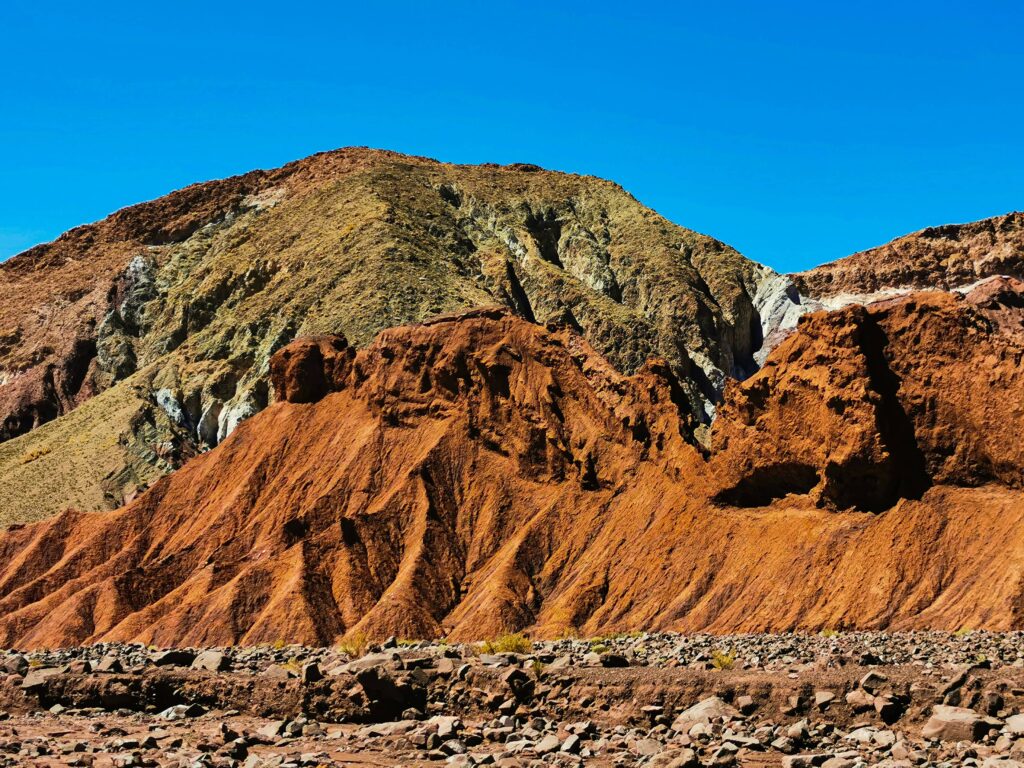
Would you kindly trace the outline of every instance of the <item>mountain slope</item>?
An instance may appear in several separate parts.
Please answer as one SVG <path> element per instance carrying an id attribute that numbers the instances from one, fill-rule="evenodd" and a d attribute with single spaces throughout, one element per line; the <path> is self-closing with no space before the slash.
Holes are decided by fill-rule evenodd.
<path id="1" fill-rule="evenodd" d="M 821 300 L 827 307 L 867 301 L 910 290 L 965 288 L 984 278 L 1001 275 L 1024 279 L 1024 212 L 1013 213 L 969 223 L 931 227 L 896 239 L 882 246 L 864 251 L 792 276 L 802 295 Z"/>
<path id="2" fill-rule="evenodd" d="M 6 522 L 40 518 L 71 504 L 87 509 L 115 506 L 187 459 L 225 439 L 240 421 L 269 405 L 268 358 L 296 336 L 341 332 L 357 346 L 366 345 L 381 329 L 450 311 L 501 303 L 531 321 L 557 320 L 572 325 L 622 372 L 636 371 L 651 354 L 663 356 L 680 379 L 690 413 L 706 421 L 728 375 L 745 376 L 755 371 L 763 340 L 781 325 L 792 325 L 802 310 L 787 280 L 715 240 L 673 225 L 606 180 L 543 171 L 533 166 L 456 166 L 374 150 L 348 149 L 314 156 L 282 168 L 194 186 L 76 230 L 0 265 L 0 290 L 18 299 L 0 306 L 0 442 L 0 509 Z M 61 424 L 70 413 L 76 417 L 73 430 Z"/>
<path id="3" fill-rule="evenodd" d="M 68 513 L 0 535 L 0 643 L 21 648 L 125 638 L 163 645 L 294 641 L 327 643 L 346 633 L 477 638 L 524 627 L 545 634 L 660 628 L 752 631 L 854 627 L 1010 628 L 1024 622 L 1024 455 L 1014 438 L 1024 427 L 1024 284 L 997 280 L 966 296 L 924 292 L 890 302 L 809 316 L 748 381 L 729 385 L 707 452 L 695 444 L 686 394 L 666 361 L 653 359 L 633 376 L 622 376 L 566 325 L 547 329 L 495 308 L 385 331 L 358 352 L 338 336 L 298 340 L 275 354 L 271 373 L 279 401 L 241 425 L 231 436 L 115 513 Z M 906 469 L 922 482 L 899 482 Z"/>

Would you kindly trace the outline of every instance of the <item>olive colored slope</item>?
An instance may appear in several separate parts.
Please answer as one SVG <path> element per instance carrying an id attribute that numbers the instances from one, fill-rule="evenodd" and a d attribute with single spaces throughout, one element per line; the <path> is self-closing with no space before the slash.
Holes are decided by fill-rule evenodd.
<path id="1" fill-rule="evenodd" d="M 82 509 L 112 508 L 126 501 L 187 459 L 189 455 L 169 453 L 175 440 L 181 445 L 190 445 L 189 435 L 161 409 L 152 407 L 146 394 L 129 385 L 117 385 L 89 400 L 69 414 L 15 439 L 0 444 L 0 526 L 46 516 L 49 510 L 69 508 Z"/>
<path id="2" fill-rule="evenodd" d="M 9 299 L 0 308 L 0 441 L 0 510 L 7 521 L 43 518 L 70 503 L 88 509 L 120 503 L 156 477 L 225 438 L 240 421 L 268 406 L 268 359 L 296 336 L 340 332 L 358 347 L 382 329 L 450 311 L 501 303 L 529 320 L 571 325 L 624 372 L 635 371 L 651 354 L 663 356 L 679 376 L 691 413 L 706 421 L 728 375 L 749 375 L 766 336 L 802 311 L 784 277 L 749 261 L 728 246 L 670 223 L 606 180 L 541 171 L 533 166 L 456 166 L 374 150 L 346 149 L 307 158 L 283 168 L 191 187 L 76 230 L 0 265 L 0 288 Z M 75 477 L 51 484 L 54 468 Z M 61 426 L 84 403 L 93 406 Z M 101 402 L 91 400 L 100 392 L 117 392 Z"/>

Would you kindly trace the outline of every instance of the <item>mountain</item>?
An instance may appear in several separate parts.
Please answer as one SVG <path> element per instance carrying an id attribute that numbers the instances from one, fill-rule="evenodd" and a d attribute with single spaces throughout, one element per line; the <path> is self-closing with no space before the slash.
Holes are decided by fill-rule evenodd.
<path id="1" fill-rule="evenodd" d="M 476 638 L 522 629 L 549 636 L 647 629 L 773 631 L 831 628 L 1011 628 L 1024 622 L 1024 445 L 1024 295 L 1021 214 L 923 231 L 790 278 L 755 264 L 724 244 L 666 221 L 611 182 L 519 165 L 459 166 L 369 149 L 344 149 L 265 171 L 193 186 L 77 229 L 0 265 L 0 387 L 0 553 L 0 644 L 24 649 L 123 639 L 159 645 L 334 641 L 345 635 Z"/>
<path id="2" fill-rule="evenodd" d="M 0 535 L 0 642 L 9 647 L 57 646 L 117 638 L 161 645 L 333 641 L 343 635 L 479 638 L 521 628 L 548 635 L 642 629 L 752 631 L 863 627 L 1011 628 L 1024 622 L 1024 446 L 1024 282 L 996 278 L 967 294 L 920 292 L 877 304 L 808 315 L 751 378 L 729 383 L 705 448 L 683 379 L 665 358 L 652 358 L 630 375 L 620 373 L 565 321 L 533 324 L 505 308 L 482 309 L 386 330 L 360 349 L 338 335 L 299 339 L 276 352 L 269 365 L 275 403 L 243 422 L 226 439 L 115 512 L 69 512 Z"/>
<path id="3" fill-rule="evenodd" d="M 939 288 L 947 290 L 966 289 L 984 278 L 1003 275 L 1024 279 L 1024 213 L 1016 212 L 966 224 L 955 224 L 928 228 L 896 239 L 885 245 L 855 254 L 792 276 L 802 295 L 814 298 L 831 307 L 852 303 L 860 303 L 913 290 Z"/>
<path id="4" fill-rule="evenodd" d="M 0 523 L 40 519 L 68 507 L 86 510 L 115 508 L 184 462 L 223 441 L 244 420 L 270 404 L 269 359 L 297 336 L 343 334 L 355 348 L 365 347 L 382 329 L 473 307 L 503 305 L 530 322 L 558 321 L 575 329 L 622 373 L 637 372 L 651 354 L 663 357 L 677 378 L 686 411 L 698 422 L 708 423 L 728 376 L 743 378 L 756 371 L 768 345 L 805 310 L 788 279 L 741 256 L 726 245 L 668 222 L 613 183 L 590 177 L 549 172 L 530 165 L 459 166 L 369 149 L 346 149 L 310 157 L 281 168 L 193 186 L 76 229 L 0 264 L 0 291 L 15 298 L 0 307 Z"/>

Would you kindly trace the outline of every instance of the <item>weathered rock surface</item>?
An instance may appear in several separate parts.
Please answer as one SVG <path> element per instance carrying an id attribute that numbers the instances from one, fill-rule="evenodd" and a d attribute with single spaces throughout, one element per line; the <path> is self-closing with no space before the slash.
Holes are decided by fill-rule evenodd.
<path id="1" fill-rule="evenodd" d="M 0 413 L 0 523 L 41 518 L 69 506 L 87 509 L 115 507 L 204 449 L 217 444 L 271 400 L 267 378 L 270 355 L 299 335 L 344 334 L 355 347 L 365 346 L 382 329 L 447 312 L 499 303 L 541 324 L 553 319 L 576 328 L 622 372 L 635 372 L 652 354 L 667 360 L 686 396 L 686 409 L 706 420 L 727 377 L 751 374 L 767 339 L 802 312 L 788 278 L 748 261 L 727 245 L 669 223 L 609 181 L 544 171 L 534 166 L 458 166 L 362 148 L 322 154 L 276 169 L 193 186 L 78 229 L 0 264 Z"/>
<path id="2" fill-rule="evenodd" d="M 1023 557 L 1020 433 L 1024 425 L 1022 345 L 1006 323 L 1018 311 L 1016 286 L 1006 283 L 978 303 L 948 294 L 918 294 L 896 302 L 809 318 L 769 359 L 762 373 L 728 391 L 708 455 L 697 443 L 685 392 L 668 363 L 652 360 L 634 376 L 623 376 L 568 327 L 546 329 L 496 307 L 387 330 L 369 347 L 353 352 L 341 338 L 300 341 L 275 356 L 270 375 L 282 398 L 230 437 L 114 514 L 71 512 L 0 536 L 0 643 L 18 647 L 55 646 L 105 639 L 135 639 L 160 645 L 295 641 L 326 644 L 343 635 L 483 637 L 526 626 L 541 634 L 650 628 L 750 630 L 838 627 L 1012 627 L 1021 624 L 1022 585 L 1010 564 Z M 831 513 L 831 508 L 887 509 L 883 516 Z M 797 467 L 791 483 L 779 465 Z M 896 450 L 903 474 L 890 467 Z"/>
<path id="3" fill-rule="evenodd" d="M 1018 488 L 1024 483 L 1024 443 L 1017 436 L 1024 425 L 1024 376 L 1021 371 L 1024 336 L 1020 331 L 1024 282 L 994 279 L 964 298 L 954 293 L 918 293 L 898 299 L 805 316 L 800 331 L 781 345 L 758 374 L 745 382 L 733 384 L 712 434 L 715 470 L 727 487 L 718 495 L 723 504 L 758 507 L 789 494 L 810 494 L 820 503 L 842 509 L 885 511 L 902 499 L 919 498 L 931 484 L 974 486 L 995 482 Z"/>
<path id="4" fill-rule="evenodd" d="M 898 238 L 885 245 L 864 251 L 792 276 L 802 294 L 832 306 L 863 302 L 913 290 L 965 288 L 985 278 L 996 276 L 1024 278 L 1024 212 L 1015 212 L 975 222 L 932 227 Z"/>
<path id="5" fill-rule="evenodd" d="M 978 741 L 991 730 L 1001 727 L 1001 721 L 986 717 L 971 709 L 944 705 L 934 705 L 931 716 L 922 730 L 922 737 L 929 740 L 948 741 Z"/>
<path id="6" fill-rule="evenodd" d="M 680 732 L 688 731 L 690 727 L 698 723 L 706 725 L 718 719 L 728 720 L 739 717 L 739 711 L 715 695 L 695 704 L 677 715 L 672 724 L 673 729 Z"/>

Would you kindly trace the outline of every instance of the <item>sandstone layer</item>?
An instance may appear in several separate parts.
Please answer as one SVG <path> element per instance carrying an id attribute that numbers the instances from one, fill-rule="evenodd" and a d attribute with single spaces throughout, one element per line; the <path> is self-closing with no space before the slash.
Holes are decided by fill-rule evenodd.
<path id="1" fill-rule="evenodd" d="M 387 330 L 362 350 L 335 336 L 299 340 L 276 353 L 270 371 L 279 401 L 243 423 L 223 442 L 112 514 L 71 511 L 0 536 L 0 645 L 33 647 L 128 639 L 161 645 L 274 642 L 329 643 L 344 635 L 477 638 L 523 628 L 542 635 L 645 629 L 752 631 L 860 627 L 1010 628 L 1024 622 L 1024 459 L 1018 435 L 1024 430 L 1024 381 L 1021 284 L 1004 279 L 967 296 L 923 292 L 891 302 L 807 317 L 752 378 L 729 386 L 707 450 L 697 439 L 690 392 L 670 362 L 655 357 L 632 375 L 621 374 L 567 324 L 536 325 L 497 307 Z"/>
<path id="2" fill-rule="evenodd" d="M 0 308 L 0 523 L 41 518 L 72 505 L 86 510 L 117 506 L 194 455 L 221 442 L 242 420 L 265 408 L 272 398 L 267 381 L 270 355 L 297 336 L 343 333 L 355 347 L 366 346 L 380 330 L 447 312 L 500 304 L 531 321 L 569 323 L 624 373 L 635 372 L 651 354 L 663 357 L 676 375 L 693 417 L 707 422 L 727 376 L 749 376 L 779 328 L 791 327 L 803 309 L 789 279 L 744 258 L 731 247 L 670 223 L 609 181 L 540 170 L 535 166 L 459 166 L 367 149 L 347 149 L 311 157 L 278 169 L 193 186 L 80 228 L 0 264 L 0 290 L 8 298 Z"/>

